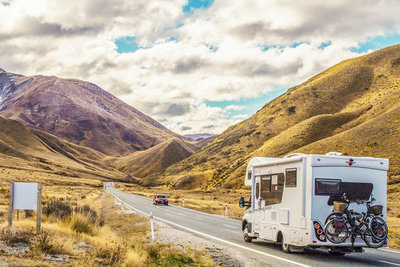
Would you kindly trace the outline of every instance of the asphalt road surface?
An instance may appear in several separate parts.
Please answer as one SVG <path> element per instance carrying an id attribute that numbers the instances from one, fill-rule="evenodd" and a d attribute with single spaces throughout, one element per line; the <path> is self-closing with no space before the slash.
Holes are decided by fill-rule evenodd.
<path id="1" fill-rule="evenodd" d="M 307 250 L 303 253 L 293 253 L 289 254 L 282 252 L 280 246 L 259 241 L 254 241 L 251 243 L 246 243 L 243 239 L 241 228 L 241 222 L 220 216 L 205 213 L 173 205 L 165 206 L 156 206 L 152 204 L 152 199 L 147 198 L 122 192 L 114 188 L 112 183 L 107 183 L 106 186 L 108 191 L 115 197 L 135 212 L 148 216 L 151 211 L 156 221 L 160 221 L 168 224 L 176 228 L 187 231 L 211 240 L 236 248 L 254 258 L 261 257 L 268 259 L 268 263 L 274 266 L 362 266 L 400 266 L 400 252 L 386 249 L 372 249 L 366 248 L 364 253 L 353 253 L 342 256 L 335 256 L 328 254 L 326 250 L 318 249 L 313 249 Z"/>

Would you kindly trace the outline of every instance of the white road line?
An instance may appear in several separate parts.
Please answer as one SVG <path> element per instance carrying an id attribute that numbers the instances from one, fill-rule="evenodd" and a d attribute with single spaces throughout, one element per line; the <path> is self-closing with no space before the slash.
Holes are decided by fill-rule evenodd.
<path id="1" fill-rule="evenodd" d="M 396 251 L 392 249 L 383 248 L 379 249 L 379 250 L 387 252 L 395 253 L 400 254 L 400 251 Z"/>
<path id="2" fill-rule="evenodd" d="M 194 233 L 208 238 L 211 239 L 224 243 L 243 249 L 259 254 L 292 264 L 305 267 L 311 267 L 311 266 L 304 264 L 300 263 L 287 259 L 274 255 L 264 252 L 259 251 L 245 246 L 234 243 L 217 237 L 206 234 L 190 228 L 185 227 L 170 221 L 154 216 L 154 219 L 165 222 L 166 223 Z M 150 215 L 126 203 L 125 204 L 125 205 L 138 212 L 146 216 Z M 112 193 L 115 198 L 120 199 Z"/>
<path id="3" fill-rule="evenodd" d="M 238 229 L 237 226 L 227 225 L 229 224 L 223 224 L 224 226 L 235 229 Z"/>
<path id="4" fill-rule="evenodd" d="M 388 262 L 390 261 L 379 260 L 379 262 L 380 262 L 392 265 L 399 266 L 400 266 L 400 264 L 398 263 Z"/>

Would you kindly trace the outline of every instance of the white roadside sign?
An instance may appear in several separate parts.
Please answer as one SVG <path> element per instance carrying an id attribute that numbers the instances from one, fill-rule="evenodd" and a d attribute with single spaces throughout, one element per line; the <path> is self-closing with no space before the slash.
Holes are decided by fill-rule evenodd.
<path id="1" fill-rule="evenodd" d="M 14 192 L 13 209 L 30 210 L 37 210 L 37 203 L 38 183 L 14 183 Z"/>

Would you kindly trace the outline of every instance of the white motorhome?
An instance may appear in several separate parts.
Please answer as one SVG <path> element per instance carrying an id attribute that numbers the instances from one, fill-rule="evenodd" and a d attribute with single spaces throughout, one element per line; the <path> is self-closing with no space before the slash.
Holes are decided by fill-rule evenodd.
<path id="1" fill-rule="evenodd" d="M 248 208 L 243 216 L 242 225 L 245 241 L 249 242 L 253 239 L 257 239 L 282 244 L 282 249 L 286 252 L 302 251 L 305 247 L 314 248 L 327 248 L 334 254 L 341 254 L 353 251 L 362 252 L 367 245 L 359 236 L 355 241 L 354 246 L 349 239 L 340 244 L 334 244 L 329 242 L 321 231 L 316 231 L 323 226 L 327 217 L 332 211 L 333 201 L 339 190 L 354 198 L 369 198 L 372 193 L 377 205 L 383 205 L 383 218 L 386 222 L 387 192 L 387 172 L 389 164 L 388 159 L 364 157 L 341 156 L 341 153 L 331 152 L 324 155 L 291 154 L 282 158 L 276 158 L 256 157 L 251 159 L 248 165 L 245 180 L 245 186 L 251 186 L 251 197 L 249 201 L 244 203 Z M 351 203 L 351 208 L 358 212 L 366 212 L 366 206 Z M 243 206 L 243 197 L 240 204 Z"/>

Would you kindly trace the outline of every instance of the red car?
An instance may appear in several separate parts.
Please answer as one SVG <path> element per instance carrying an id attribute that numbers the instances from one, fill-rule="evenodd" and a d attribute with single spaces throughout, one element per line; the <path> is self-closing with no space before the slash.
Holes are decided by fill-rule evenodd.
<path id="1" fill-rule="evenodd" d="M 167 205 L 168 205 L 168 200 L 166 196 L 164 195 L 156 195 L 153 200 L 153 204 L 156 205 L 162 204 Z"/>

